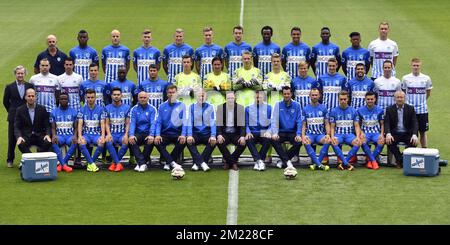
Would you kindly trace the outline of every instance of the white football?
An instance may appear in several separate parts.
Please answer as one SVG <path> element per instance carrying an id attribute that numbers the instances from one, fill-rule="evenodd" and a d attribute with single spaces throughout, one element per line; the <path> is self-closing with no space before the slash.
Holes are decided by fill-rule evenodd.
<path id="1" fill-rule="evenodd" d="M 173 168 L 171 172 L 171 176 L 175 179 L 181 179 L 185 176 L 185 172 L 182 167 L 176 166 L 178 167 Z"/>
<path id="2" fill-rule="evenodd" d="M 296 178 L 297 174 L 297 170 L 293 167 L 289 167 L 285 168 L 283 173 L 287 180 L 288 179 L 292 179 Z"/>

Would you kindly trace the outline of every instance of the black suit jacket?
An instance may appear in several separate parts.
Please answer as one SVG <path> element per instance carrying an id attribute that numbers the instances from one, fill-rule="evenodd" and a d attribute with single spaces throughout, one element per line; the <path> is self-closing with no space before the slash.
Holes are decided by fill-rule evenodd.
<path id="1" fill-rule="evenodd" d="M 4 107 L 5 107 L 8 113 L 8 117 L 7 118 L 8 122 L 14 122 L 16 111 L 18 107 L 24 105 L 26 102 L 23 96 L 21 99 L 17 86 L 16 81 L 14 81 L 6 86 L 5 88 L 3 100 Z M 33 84 L 31 84 L 27 82 L 24 83 L 25 89 L 25 91 L 30 88 L 34 88 Z"/>
<path id="2" fill-rule="evenodd" d="M 234 125 L 237 129 L 237 133 L 241 136 L 245 136 L 246 132 L 245 127 L 245 110 L 243 106 L 236 103 L 234 105 Z M 216 119 L 217 135 L 221 135 L 225 132 L 225 128 L 227 120 L 226 105 L 226 103 L 223 104 L 218 106 L 216 115 Z"/>
<path id="3" fill-rule="evenodd" d="M 403 122 L 408 134 L 413 135 L 413 134 L 417 135 L 418 131 L 418 123 L 414 107 L 407 104 L 405 104 L 403 110 Z M 385 127 L 384 129 L 386 134 L 391 133 L 391 134 L 396 133 L 396 129 L 398 121 L 397 106 L 398 105 L 394 104 L 386 108 L 386 113 L 384 123 Z"/>
<path id="4" fill-rule="evenodd" d="M 27 105 L 26 104 L 17 108 L 14 125 L 14 133 L 16 138 L 21 137 L 30 137 L 33 131 L 38 137 L 43 137 L 46 135 L 51 135 L 49 119 L 49 114 L 46 110 L 45 107 L 37 104 L 35 108 L 34 123 L 32 123 L 31 119 L 29 114 Z"/>

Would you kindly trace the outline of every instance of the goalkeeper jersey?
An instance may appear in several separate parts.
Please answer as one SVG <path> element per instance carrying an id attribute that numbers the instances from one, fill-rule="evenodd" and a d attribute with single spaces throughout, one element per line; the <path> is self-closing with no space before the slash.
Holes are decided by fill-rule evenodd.
<path id="1" fill-rule="evenodd" d="M 200 79 L 200 76 L 194 72 L 189 73 L 191 74 L 185 74 L 183 71 L 175 76 L 175 84 L 178 88 L 178 99 L 182 102 L 187 106 L 194 102 L 193 98 L 190 97 L 190 92 L 191 90 L 195 91 L 197 89 L 202 87 L 202 83 Z"/>
<path id="2" fill-rule="evenodd" d="M 253 67 L 251 69 L 247 70 L 243 67 L 239 68 L 235 72 L 233 79 L 233 87 L 235 88 L 239 88 L 239 86 L 236 82 L 241 78 L 246 82 L 248 82 L 252 79 L 256 79 L 260 85 L 261 83 L 262 85 L 262 77 L 260 69 Z M 236 93 L 237 103 L 243 105 L 243 106 L 247 106 L 253 103 L 255 94 L 254 90 L 250 88 L 244 88 L 242 89 L 241 89 Z"/>
<path id="3" fill-rule="evenodd" d="M 204 80 L 203 82 L 203 86 L 207 92 L 207 101 L 211 104 L 212 104 L 216 109 L 218 105 L 225 103 L 225 91 L 231 90 L 231 82 L 230 78 L 228 74 L 224 72 L 222 72 L 218 75 L 216 75 L 212 72 L 206 75 Z"/>
<path id="4" fill-rule="evenodd" d="M 278 72 L 280 73 L 275 73 L 272 71 L 266 75 L 264 80 L 267 87 L 269 91 L 268 94 L 268 100 L 270 105 L 274 106 L 276 102 L 281 101 L 282 99 L 282 87 L 285 86 L 289 86 L 290 88 L 291 79 L 290 75 L 287 72 L 283 71 Z"/>

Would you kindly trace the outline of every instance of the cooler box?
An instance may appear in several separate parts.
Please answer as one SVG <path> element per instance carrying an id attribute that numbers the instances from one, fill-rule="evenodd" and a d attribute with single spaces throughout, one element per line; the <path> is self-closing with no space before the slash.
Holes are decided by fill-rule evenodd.
<path id="1" fill-rule="evenodd" d="M 439 162 L 440 158 L 438 149 L 422 148 L 408 148 L 403 151 L 403 171 L 404 175 L 411 176 L 437 176 L 440 172 Z"/>
<path id="2" fill-rule="evenodd" d="M 31 182 L 32 181 L 41 181 L 52 180 L 56 179 L 57 175 L 57 155 L 52 152 L 43 152 L 39 153 L 26 153 L 22 154 L 21 165 L 21 176 L 23 180 Z"/>

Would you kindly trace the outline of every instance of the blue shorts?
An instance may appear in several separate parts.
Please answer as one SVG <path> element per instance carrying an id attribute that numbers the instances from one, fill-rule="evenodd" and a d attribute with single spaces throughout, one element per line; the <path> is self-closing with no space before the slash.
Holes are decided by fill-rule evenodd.
<path id="1" fill-rule="evenodd" d="M 335 134 L 335 136 L 338 140 L 339 144 L 343 144 L 344 143 L 348 145 L 352 145 L 352 141 L 356 138 L 356 135 L 352 133 L 350 134 Z"/>
<path id="2" fill-rule="evenodd" d="M 310 139 L 311 143 L 311 145 L 316 144 L 320 144 L 320 141 L 326 136 L 323 134 L 307 134 L 306 136 Z"/>
<path id="3" fill-rule="evenodd" d="M 70 146 L 72 143 L 73 136 L 71 135 L 57 135 L 58 141 L 58 146 L 61 146 L 65 145 Z"/>
<path id="4" fill-rule="evenodd" d="M 102 136 L 100 135 L 94 135 L 86 134 L 82 136 L 84 137 L 86 141 L 86 145 L 88 145 L 92 144 L 97 145 L 97 143 L 99 139 Z"/>
<path id="5" fill-rule="evenodd" d="M 368 144 L 372 143 L 377 144 L 380 134 L 378 133 L 366 133 L 365 135 L 366 139 L 366 143 Z"/>
<path id="6" fill-rule="evenodd" d="M 122 141 L 124 134 L 112 134 L 112 139 L 113 139 L 112 141 L 113 145 L 117 144 L 122 145 Z"/>

